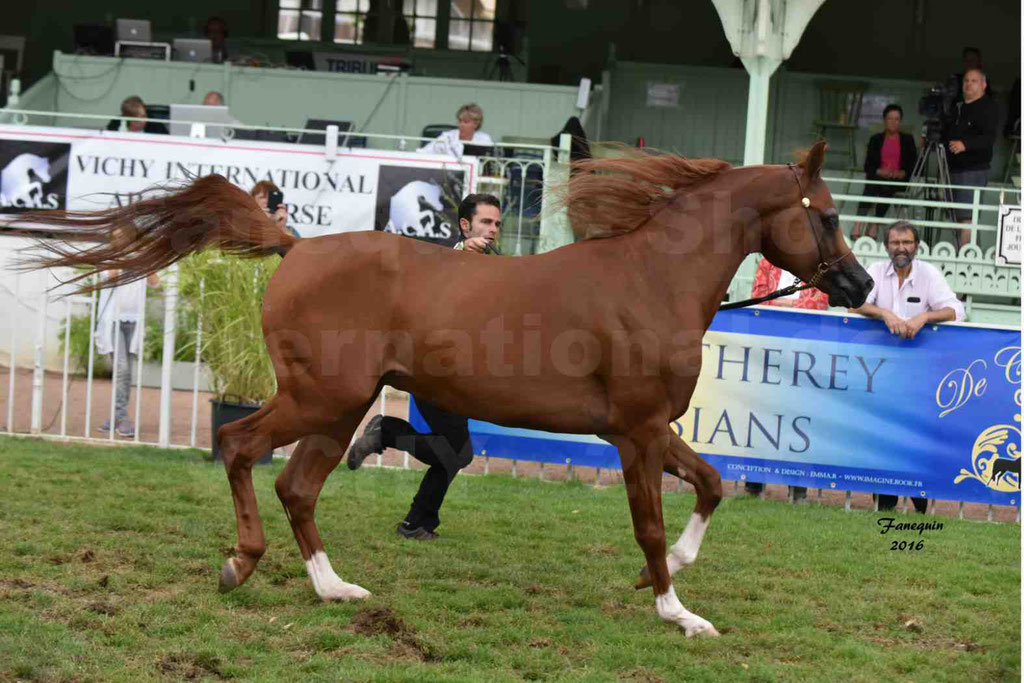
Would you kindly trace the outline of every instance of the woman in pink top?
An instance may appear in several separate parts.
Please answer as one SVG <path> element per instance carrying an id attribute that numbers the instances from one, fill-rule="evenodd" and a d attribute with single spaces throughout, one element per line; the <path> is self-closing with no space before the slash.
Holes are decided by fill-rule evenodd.
<path id="1" fill-rule="evenodd" d="M 889 104 L 883 111 L 884 131 L 871 137 L 868 144 L 864 167 L 865 179 L 871 181 L 896 182 L 905 182 L 910 176 L 917 159 L 917 152 L 913 136 L 899 131 L 902 120 L 902 108 L 897 104 Z M 863 195 L 889 198 L 902 189 L 899 185 L 885 185 L 865 184 Z M 857 207 L 856 215 L 866 215 L 873 203 L 875 216 L 879 218 L 885 215 L 890 205 L 884 203 L 862 202 Z M 851 239 L 857 239 L 863 233 L 863 224 L 858 222 L 851 231 Z M 877 236 L 878 224 L 873 223 L 868 225 L 866 234 L 873 239 Z"/>

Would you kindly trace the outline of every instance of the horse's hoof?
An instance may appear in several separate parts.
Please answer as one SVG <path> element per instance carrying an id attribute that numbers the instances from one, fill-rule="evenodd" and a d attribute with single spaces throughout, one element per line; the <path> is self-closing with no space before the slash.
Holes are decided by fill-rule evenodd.
<path id="1" fill-rule="evenodd" d="M 234 565 L 233 558 L 228 558 L 224 563 L 220 577 L 218 591 L 221 593 L 226 593 L 238 587 L 241 583 L 238 577 L 237 571 Z"/>
<path id="2" fill-rule="evenodd" d="M 333 587 L 323 593 L 320 597 L 323 602 L 345 602 L 369 599 L 372 595 L 369 591 L 355 584 L 350 584 L 342 582 L 341 585 Z"/>
<path id="3" fill-rule="evenodd" d="M 634 585 L 635 590 L 639 590 L 653 586 L 652 585 L 649 569 L 645 564 L 641 569 Z"/>
<path id="4" fill-rule="evenodd" d="M 710 622 L 702 619 L 698 622 L 689 626 L 684 626 L 684 630 L 686 638 L 701 637 L 719 637 L 719 633 Z"/>

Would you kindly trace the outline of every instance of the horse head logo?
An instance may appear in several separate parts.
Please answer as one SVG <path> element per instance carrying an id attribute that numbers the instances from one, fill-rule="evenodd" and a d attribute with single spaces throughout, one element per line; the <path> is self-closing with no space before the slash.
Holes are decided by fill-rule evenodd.
<path id="1" fill-rule="evenodd" d="M 46 158 L 34 154 L 24 153 L 14 158 L 0 173 L 0 196 L 4 201 L 4 205 L 33 207 L 41 205 L 44 184 L 51 182 L 50 165 Z"/>
<path id="2" fill-rule="evenodd" d="M 404 186 L 390 199 L 389 218 L 385 231 L 415 237 L 425 237 L 437 239 L 446 239 L 451 236 L 450 226 L 442 221 L 439 215 L 443 212 L 442 189 L 438 184 L 425 181 L 411 181 Z"/>

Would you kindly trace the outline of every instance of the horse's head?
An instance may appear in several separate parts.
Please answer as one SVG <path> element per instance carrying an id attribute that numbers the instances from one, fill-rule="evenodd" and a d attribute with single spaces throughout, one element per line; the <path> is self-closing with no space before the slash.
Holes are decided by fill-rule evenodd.
<path id="1" fill-rule="evenodd" d="M 833 199 L 821 176 L 826 146 L 823 140 L 815 144 L 802 162 L 778 170 L 778 201 L 775 208 L 762 217 L 763 225 L 761 251 L 772 263 L 789 271 L 828 294 L 830 306 L 860 307 L 872 289 L 873 280 L 856 260 L 844 239 Z"/>

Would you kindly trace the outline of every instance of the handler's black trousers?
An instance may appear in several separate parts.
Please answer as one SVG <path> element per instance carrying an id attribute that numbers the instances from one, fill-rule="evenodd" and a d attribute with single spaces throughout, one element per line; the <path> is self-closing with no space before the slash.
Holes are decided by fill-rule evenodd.
<path id="1" fill-rule="evenodd" d="M 432 532 L 440 523 L 439 512 L 450 483 L 458 472 L 472 461 L 473 453 L 467 419 L 447 412 L 425 401 L 417 400 L 416 404 L 431 430 L 428 434 L 419 433 L 405 420 L 389 416 L 384 417 L 381 424 L 383 445 L 405 451 L 428 466 L 405 520 L 408 527 L 414 529 L 421 527 Z"/>

